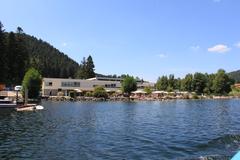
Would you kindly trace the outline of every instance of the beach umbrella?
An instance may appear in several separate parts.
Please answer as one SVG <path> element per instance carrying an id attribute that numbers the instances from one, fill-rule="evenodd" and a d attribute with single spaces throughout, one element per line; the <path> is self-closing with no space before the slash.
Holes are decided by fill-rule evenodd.
<path id="1" fill-rule="evenodd" d="M 163 91 L 153 91 L 152 94 L 163 94 L 165 92 Z"/>
<path id="2" fill-rule="evenodd" d="M 74 91 L 76 91 L 78 93 L 82 93 L 82 90 L 78 89 L 74 89 Z"/>
<path id="3" fill-rule="evenodd" d="M 146 94 L 147 92 L 140 90 L 138 90 L 131 93 L 135 94 Z"/>

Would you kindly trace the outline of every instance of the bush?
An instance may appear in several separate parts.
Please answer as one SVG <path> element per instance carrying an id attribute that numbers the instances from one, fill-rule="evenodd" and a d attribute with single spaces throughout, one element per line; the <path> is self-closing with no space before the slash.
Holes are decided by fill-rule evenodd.
<path id="1" fill-rule="evenodd" d="M 194 94 L 193 93 L 192 99 L 199 99 L 198 95 Z"/>
<path id="2" fill-rule="evenodd" d="M 137 84 L 136 80 L 132 77 L 127 75 L 123 80 L 122 85 L 122 89 L 123 93 L 126 93 L 129 97 L 131 93 L 131 92 L 137 90 Z"/>
<path id="3" fill-rule="evenodd" d="M 152 91 L 150 87 L 148 86 L 144 88 L 144 90 L 148 95 L 152 93 Z"/>
<path id="4" fill-rule="evenodd" d="M 85 95 L 87 97 L 93 97 L 93 96 L 92 92 L 86 92 Z"/>
<path id="5" fill-rule="evenodd" d="M 69 94 L 70 97 L 75 99 L 76 97 L 76 91 L 70 91 Z"/>
<path id="6" fill-rule="evenodd" d="M 107 98 L 108 96 L 108 95 L 104 88 L 100 86 L 98 86 L 94 88 L 93 96 L 97 98 Z"/>

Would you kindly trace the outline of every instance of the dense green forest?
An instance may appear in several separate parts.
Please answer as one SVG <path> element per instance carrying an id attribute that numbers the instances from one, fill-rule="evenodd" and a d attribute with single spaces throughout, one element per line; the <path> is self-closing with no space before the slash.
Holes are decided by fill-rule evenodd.
<path id="1" fill-rule="evenodd" d="M 180 79 L 181 78 L 175 78 L 173 74 L 166 76 L 159 77 L 159 78 L 156 84 L 156 88 L 159 90 L 170 91 L 178 90 L 183 91 L 194 92 L 198 94 L 203 94 L 212 95 L 210 94 L 219 95 L 224 95 L 228 94 L 231 90 L 231 85 L 235 84 L 234 83 L 234 79 L 230 78 L 226 72 L 224 70 L 220 69 L 217 73 L 213 74 L 201 73 L 197 72 L 193 74 L 187 74 L 184 78 Z"/>
<path id="2" fill-rule="evenodd" d="M 229 77 L 230 77 L 236 81 L 234 82 L 236 82 L 240 83 L 240 70 L 239 70 L 232 72 L 228 73 Z"/>
<path id="3" fill-rule="evenodd" d="M 95 67 L 91 56 L 90 56 L 80 64 L 79 64 L 57 49 L 52 46 L 48 43 L 42 40 L 24 33 L 22 28 L 18 27 L 15 33 L 13 32 L 5 32 L 4 27 L 0 21 L 0 82 L 9 85 L 14 85 L 21 84 L 24 75 L 28 68 L 32 67 L 36 69 L 41 73 L 42 77 L 67 78 L 76 78 L 76 77 L 85 79 L 87 78 L 91 78 L 95 76 L 94 67 Z"/>

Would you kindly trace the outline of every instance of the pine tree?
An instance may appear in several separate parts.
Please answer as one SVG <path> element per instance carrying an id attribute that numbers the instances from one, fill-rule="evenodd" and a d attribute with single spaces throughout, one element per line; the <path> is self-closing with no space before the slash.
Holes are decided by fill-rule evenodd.
<path id="1" fill-rule="evenodd" d="M 181 86 L 181 90 L 191 92 L 193 91 L 193 75 L 191 74 L 187 74 L 183 80 L 182 78 Z"/>
<path id="2" fill-rule="evenodd" d="M 157 90 L 162 90 L 166 91 L 168 87 L 168 77 L 166 76 L 162 76 L 161 78 L 159 77 L 157 82 L 156 85 Z"/>
<path id="3" fill-rule="evenodd" d="M 6 53 L 6 49 L 5 38 L 3 26 L 1 22 L 0 23 L 0 83 L 5 83 L 6 81 L 7 68 Z"/>
<path id="4" fill-rule="evenodd" d="M 16 48 L 17 43 L 16 40 L 15 34 L 12 32 L 10 32 L 8 36 L 7 49 L 7 55 L 8 69 L 8 73 L 7 77 L 8 81 L 7 80 L 7 85 L 11 85 L 12 86 L 17 84 L 18 79 L 17 74 L 18 76 L 17 72 L 18 68 L 17 64 L 18 60 L 16 54 L 17 53 Z"/>
<path id="5" fill-rule="evenodd" d="M 87 59 L 87 61 L 85 57 L 83 57 L 83 59 L 81 63 L 78 71 L 77 72 L 76 76 L 75 76 L 76 78 L 85 79 L 91 78 L 95 77 L 94 67 L 95 67 L 91 56 L 90 55 Z"/>
<path id="6" fill-rule="evenodd" d="M 21 83 L 25 73 L 27 70 L 29 62 L 28 51 L 26 50 L 26 46 L 22 36 L 23 32 L 22 28 L 18 27 L 16 37 L 16 51 L 15 55 L 17 59 L 16 68 L 17 66 L 17 76 L 16 74 L 17 78 L 16 83 L 19 84 Z"/>
<path id="7" fill-rule="evenodd" d="M 213 90 L 216 95 L 223 95 L 228 94 L 231 90 L 231 85 L 234 84 L 234 81 L 231 79 L 229 77 L 225 72 L 225 71 L 221 69 L 219 69 L 213 81 Z"/>
<path id="8" fill-rule="evenodd" d="M 206 74 L 196 72 L 194 75 L 193 82 L 193 89 L 197 94 L 201 94 L 204 93 L 204 88 L 205 88 L 207 83 L 207 79 L 205 75 Z"/>
<path id="9" fill-rule="evenodd" d="M 87 78 L 86 71 L 86 65 L 87 63 L 85 57 L 83 57 L 83 60 L 82 60 L 78 70 L 75 77 L 81 79 L 86 79 Z"/>
<path id="10" fill-rule="evenodd" d="M 95 68 L 93 60 L 91 56 L 90 54 L 88 58 L 87 57 L 86 68 L 86 72 L 87 76 L 86 74 L 87 78 L 91 78 L 95 77 L 95 75 L 94 68 Z"/>
<path id="11" fill-rule="evenodd" d="M 22 28 L 21 27 L 17 27 L 16 33 L 21 34 L 23 34 L 24 33 Z"/>

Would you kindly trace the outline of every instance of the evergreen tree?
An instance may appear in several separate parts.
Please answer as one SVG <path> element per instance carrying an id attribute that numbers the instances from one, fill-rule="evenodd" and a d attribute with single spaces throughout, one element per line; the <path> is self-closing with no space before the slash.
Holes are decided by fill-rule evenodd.
<path id="1" fill-rule="evenodd" d="M 6 50 L 5 37 L 4 32 L 3 25 L 0 20 L 0 83 L 4 83 L 6 82 L 7 68 Z"/>
<path id="2" fill-rule="evenodd" d="M 18 64 L 18 60 L 16 54 L 17 56 L 17 52 L 16 48 L 17 44 L 15 34 L 12 32 L 10 32 L 8 36 L 7 47 L 7 55 L 8 69 L 8 73 L 7 77 L 8 81 L 7 80 L 7 85 L 11 85 L 12 86 L 17 84 L 19 79 L 17 72 L 19 68 L 18 67 L 17 62 Z"/>
<path id="3" fill-rule="evenodd" d="M 209 95 L 213 93 L 213 82 L 215 78 L 215 74 L 205 74 L 205 75 L 207 79 L 206 88 L 205 86 L 204 93 L 208 95 Z"/>
<path id="4" fill-rule="evenodd" d="M 181 89 L 181 79 L 179 78 L 177 79 L 175 79 L 175 89 L 180 91 Z"/>
<path id="5" fill-rule="evenodd" d="M 193 75 L 191 74 L 187 74 L 183 80 L 182 78 L 181 86 L 181 90 L 191 92 L 193 91 Z"/>
<path id="6" fill-rule="evenodd" d="M 87 63 L 85 57 L 83 57 L 83 60 L 82 60 L 76 75 L 77 78 L 82 79 L 86 79 L 87 77 L 86 69 Z"/>
<path id="7" fill-rule="evenodd" d="M 233 80 L 229 78 L 229 77 L 225 72 L 224 70 L 220 69 L 217 73 L 213 81 L 213 90 L 216 95 L 223 95 L 228 94 L 231 90 L 231 86 L 234 82 Z"/>
<path id="8" fill-rule="evenodd" d="M 16 83 L 19 84 L 21 83 L 25 73 L 26 72 L 29 65 L 29 60 L 28 51 L 26 50 L 26 46 L 22 36 L 23 32 L 22 28 L 18 27 L 17 31 L 18 31 L 16 35 L 16 51 L 15 56 L 17 60 L 16 66 L 17 70 L 17 79 Z"/>
<path id="9" fill-rule="evenodd" d="M 21 27 L 17 27 L 16 33 L 21 34 L 23 34 L 24 33 L 22 28 Z"/>
<path id="10" fill-rule="evenodd" d="M 204 89 L 206 86 L 207 80 L 204 74 L 200 73 L 198 73 L 198 72 L 194 74 L 193 83 L 193 90 L 198 94 L 202 94 L 204 90 Z"/>
<path id="11" fill-rule="evenodd" d="M 95 77 L 94 67 L 95 67 L 91 56 L 90 55 L 87 59 L 87 61 L 85 57 L 83 57 L 83 60 L 82 60 L 79 68 L 77 72 L 76 77 L 82 79 L 86 79 Z"/>
<path id="12" fill-rule="evenodd" d="M 176 82 L 173 74 L 170 74 L 168 80 L 168 84 L 167 91 L 173 91 L 176 87 Z"/>
<path id="13" fill-rule="evenodd" d="M 156 85 L 157 90 L 162 90 L 166 91 L 168 87 L 168 77 L 166 76 L 162 76 L 161 78 L 159 77 L 157 82 Z"/>
<path id="14" fill-rule="evenodd" d="M 95 73 L 94 70 L 95 66 L 92 58 L 90 54 L 87 59 L 86 66 L 86 70 L 87 78 L 91 78 L 95 77 Z"/>

